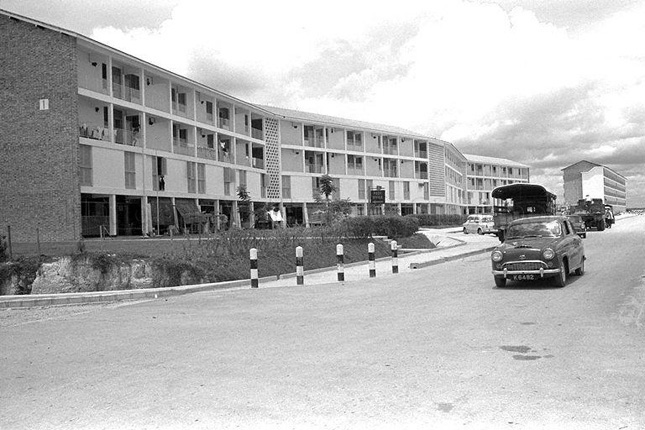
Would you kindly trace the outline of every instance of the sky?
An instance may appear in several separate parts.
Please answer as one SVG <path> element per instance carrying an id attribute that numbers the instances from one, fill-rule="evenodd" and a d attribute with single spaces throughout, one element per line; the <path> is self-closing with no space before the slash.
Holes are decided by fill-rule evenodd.
<path id="1" fill-rule="evenodd" d="M 106 3 L 83 0 L 0 0 L 0 8 L 71 30 L 246 101 L 400 127 L 451 142 L 463 153 L 505 158 L 531 166 L 531 182 L 542 184 L 563 200 L 562 169 L 582 159 L 604 165 L 627 177 L 627 207 L 645 207 L 645 0 L 478 0 L 372 1 L 194 0 L 112 0 Z"/>

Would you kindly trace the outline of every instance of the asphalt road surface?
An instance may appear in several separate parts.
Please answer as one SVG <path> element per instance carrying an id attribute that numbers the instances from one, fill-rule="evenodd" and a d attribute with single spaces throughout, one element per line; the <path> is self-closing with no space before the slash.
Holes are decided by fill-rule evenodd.
<path id="1" fill-rule="evenodd" d="M 645 216 L 622 219 L 610 230 L 589 233 L 584 242 L 588 259 L 584 277 L 572 276 L 566 288 L 554 288 L 547 282 L 509 284 L 506 289 L 495 288 L 487 253 L 394 276 L 339 284 L 210 292 L 128 304 L 0 311 L 0 429 L 240 428 L 321 429 L 645 429 L 645 258 Z"/>

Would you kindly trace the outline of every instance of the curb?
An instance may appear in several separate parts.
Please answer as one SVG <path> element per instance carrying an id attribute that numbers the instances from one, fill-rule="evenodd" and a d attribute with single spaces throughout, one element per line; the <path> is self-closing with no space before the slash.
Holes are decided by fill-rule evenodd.
<path id="1" fill-rule="evenodd" d="M 156 299 L 162 297 L 167 297 L 214 290 L 227 290 L 244 287 L 250 287 L 251 283 L 250 279 L 221 282 L 170 287 L 96 292 L 28 295 L 20 295 L 0 296 L 0 309 L 81 304 L 90 303 L 103 303 L 126 300 Z M 477 254 L 491 251 L 494 247 L 489 247 L 484 249 L 472 251 L 431 261 L 419 263 L 410 263 L 410 269 L 416 269 L 436 265 Z M 259 278 L 260 287 L 263 282 L 269 282 L 296 277 L 296 272 L 274 276 Z M 425 250 L 410 250 L 406 257 L 466 245 L 462 240 L 462 243 L 448 247 Z M 305 271 L 305 274 L 313 274 L 336 270 L 336 266 Z M 344 267 L 352 267 L 366 264 L 368 262 L 353 262 Z M 387 261 L 392 257 L 382 257 L 375 261 Z"/>
<path id="2" fill-rule="evenodd" d="M 418 263 L 411 263 L 409 267 L 412 269 L 417 269 L 436 265 L 451 261 L 483 253 L 490 252 L 496 248 L 495 246 L 479 250 L 471 251 L 462 254 L 446 257 L 436 260 L 426 262 Z"/>

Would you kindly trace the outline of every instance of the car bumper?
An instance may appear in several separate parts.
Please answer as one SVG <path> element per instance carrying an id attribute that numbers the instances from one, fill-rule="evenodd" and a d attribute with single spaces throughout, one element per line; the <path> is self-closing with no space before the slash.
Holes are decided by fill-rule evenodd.
<path id="1" fill-rule="evenodd" d="M 561 268 L 547 269 L 542 268 L 537 270 L 509 270 L 505 269 L 503 270 L 493 270 L 492 273 L 495 276 L 502 276 L 505 278 L 516 275 L 536 275 L 542 277 L 548 277 L 556 275 L 560 273 Z"/>

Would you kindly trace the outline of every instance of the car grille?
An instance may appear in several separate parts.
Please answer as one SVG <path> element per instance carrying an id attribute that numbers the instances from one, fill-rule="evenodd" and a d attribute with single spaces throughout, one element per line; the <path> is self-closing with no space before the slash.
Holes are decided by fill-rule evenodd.
<path id="1" fill-rule="evenodd" d="M 529 262 L 516 262 L 508 263 L 503 266 L 503 269 L 507 269 L 509 271 L 519 271 L 536 270 L 540 270 L 541 267 L 546 269 L 546 265 L 541 262 L 531 261 Z"/>

